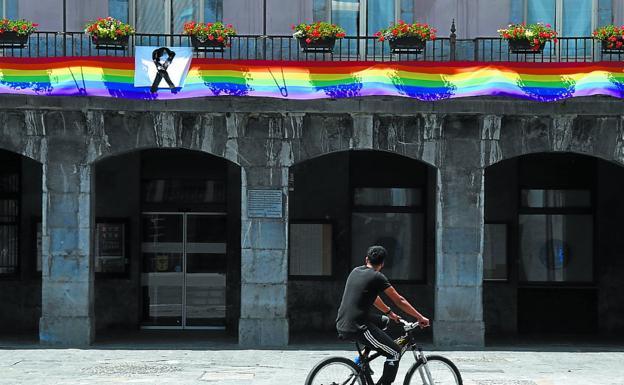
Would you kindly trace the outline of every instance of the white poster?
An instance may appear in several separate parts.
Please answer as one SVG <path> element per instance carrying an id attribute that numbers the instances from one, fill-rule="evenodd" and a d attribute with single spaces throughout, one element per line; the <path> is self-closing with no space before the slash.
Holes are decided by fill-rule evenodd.
<path id="1" fill-rule="evenodd" d="M 192 57 L 192 47 L 166 47 L 144 46 L 135 46 L 135 68 L 134 87 L 151 87 L 153 93 L 162 88 L 178 88 L 184 86 L 185 79 L 189 69 Z"/>

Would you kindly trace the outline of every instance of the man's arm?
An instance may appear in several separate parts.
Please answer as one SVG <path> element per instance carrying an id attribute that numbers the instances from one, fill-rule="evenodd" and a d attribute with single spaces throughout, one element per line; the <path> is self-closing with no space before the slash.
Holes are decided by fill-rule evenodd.
<path id="1" fill-rule="evenodd" d="M 383 291 L 397 307 L 407 314 L 417 319 L 421 326 L 424 327 L 429 326 L 429 320 L 420 313 L 402 296 L 398 293 L 395 288 L 391 286 Z M 384 306 L 386 306 L 381 299 L 378 298 Z M 377 299 L 374 304 L 377 308 Z"/>

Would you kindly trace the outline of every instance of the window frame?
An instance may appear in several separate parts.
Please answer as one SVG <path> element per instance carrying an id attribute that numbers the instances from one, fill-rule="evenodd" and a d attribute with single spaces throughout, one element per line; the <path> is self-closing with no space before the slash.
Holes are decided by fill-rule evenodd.
<path id="1" fill-rule="evenodd" d="M 428 239 L 428 215 L 427 210 L 428 204 L 427 185 L 357 185 L 350 188 L 351 209 L 349 219 L 350 237 L 349 235 L 350 245 L 353 241 L 352 227 L 353 229 L 353 213 L 395 213 L 422 214 L 423 221 L 422 236 L 423 242 L 419 245 L 422 255 L 422 278 L 403 279 L 389 278 L 392 282 L 408 284 L 415 284 L 426 285 L 428 281 L 427 261 L 428 257 L 426 244 Z M 391 206 L 361 205 L 356 205 L 354 201 L 356 188 L 392 188 L 413 189 L 420 190 L 420 204 L 411 206 Z M 349 261 L 350 265 L 353 261 L 353 250 L 350 250 Z"/>
<path id="2" fill-rule="evenodd" d="M 506 273 L 505 278 L 500 279 L 498 278 L 485 278 L 485 269 L 483 269 L 483 274 L 482 281 L 489 283 L 504 283 L 506 284 L 510 282 L 511 273 L 510 254 L 511 249 L 510 234 L 511 234 L 510 230 L 511 226 L 508 222 L 500 221 L 484 221 L 484 225 L 483 230 L 485 236 L 485 229 L 486 225 L 500 225 L 505 226 L 505 269 Z M 483 263 L 485 265 L 484 260 Z M 483 257 L 483 251 L 482 254 Z"/>
<path id="3" fill-rule="evenodd" d="M 336 277 L 337 265 L 336 255 L 335 251 L 336 247 L 335 234 L 335 221 L 330 220 L 308 219 L 302 219 L 300 220 L 296 220 L 288 221 L 288 237 L 289 241 L 287 266 L 288 276 L 289 280 L 306 281 L 334 281 Z M 330 258 L 331 274 L 325 275 L 295 275 L 290 273 L 290 246 L 291 224 L 322 224 L 324 225 L 329 224 L 331 227 L 331 253 Z"/>
<path id="4" fill-rule="evenodd" d="M 16 254 L 17 259 L 14 267 L 14 272 L 10 273 L 0 273 L 0 280 L 20 280 L 22 271 L 22 258 L 21 253 L 22 249 L 21 245 L 22 237 L 21 233 L 22 229 L 21 223 L 22 217 L 22 168 L 21 159 L 15 159 L 6 163 L 7 167 L 6 168 L 0 167 L 0 173 L 13 174 L 17 174 L 17 192 L 4 193 L 0 193 L 0 200 L 15 200 L 17 203 L 17 216 L 15 222 L 2 222 L 2 224 L 9 224 L 15 226 L 17 233 L 17 256 Z"/>
<path id="5" fill-rule="evenodd" d="M 370 0 L 359 0 L 358 6 L 359 4 L 358 17 L 358 32 L 357 37 L 363 37 L 372 36 L 372 34 L 368 34 L 362 31 L 367 31 L 368 23 L 367 15 L 368 1 Z M 327 13 L 325 16 L 325 20 L 319 20 L 322 21 L 326 21 L 332 24 L 332 2 L 340 0 L 325 0 L 326 7 Z M 394 17 L 394 22 L 397 23 L 401 16 L 401 0 L 393 0 L 395 8 Z"/>
<path id="6" fill-rule="evenodd" d="M 581 36 L 563 36 L 562 32 L 563 32 L 563 0 L 555 0 L 555 13 L 554 28 L 557 33 L 558 37 L 583 37 Z M 591 0 L 592 4 L 590 30 L 591 31 L 595 30 L 598 24 L 599 10 L 599 0 Z M 523 5 L 523 21 L 527 23 L 528 17 L 528 0 L 524 0 Z M 585 37 L 591 37 L 590 35 Z"/>
<path id="7" fill-rule="evenodd" d="M 582 185 L 570 186 L 551 186 L 527 185 L 519 184 L 517 191 L 518 196 L 517 200 L 518 208 L 516 219 L 517 245 L 517 260 L 518 266 L 517 277 L 518 287 L 594 287 L 597 282 L 597 241 L 596 194 L 593 186 Z M 589 281 L 565 281 L 561 282 L 545 281 L 530 281 L 521 278 L 520 271 L 520 265 L 522 262 L 520 229 L 520 215 L 591 215 L 592 225 L 592 259 L 591 263 L 592 269 L 592 279 Z M 590 205 L 587 207 L 544 207 L 538 208 L 522 206 L 522 190 L 534 190 L 532 189 L 547 190 L 587 190 L 590 194 Z"/>
<path id="8" fill-rule="evenodd" d="M 173 14 L 173 0 L 165 0 L 165 12 L 164 16 L 165 26 L 165 35 L 174 35 Z M 137 0 L 128 0 L 128 19 L 130 22 L 130 24 L 136 26 L 137 6 Z M 199 19 L 195 22 L 204 22 L 205 16 L 205 0 L 199 0 Z M 140 34 L 147 33 L 137 29 L 137 33 Z"/>

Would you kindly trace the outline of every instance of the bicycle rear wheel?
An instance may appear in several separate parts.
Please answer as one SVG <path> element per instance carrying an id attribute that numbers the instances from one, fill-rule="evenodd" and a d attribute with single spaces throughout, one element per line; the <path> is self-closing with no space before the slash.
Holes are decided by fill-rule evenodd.
<path id="1" fill-rule="evenodd" d="M 462 380 L 461 375 L 458 369 L 452 361 L 445 357 L 432 355 L 433 356 L 427 356 L 427 361 L 426 365 L 421 361 L 416 362 L 408 371 L 405 377 L 404 385 L 462 385 Z M 428 378 L 427 371 L 430 373 L 433 383 L 430 382 Z"/>
<path id="2" fill-rule="evenodd" d="M 362 377 L 359 374 L 360 368 L 352 361 L 343 357 L 330 357 L 318 363 L 310 372 L 306 380 L 305 385 L 363 385 Z"/>

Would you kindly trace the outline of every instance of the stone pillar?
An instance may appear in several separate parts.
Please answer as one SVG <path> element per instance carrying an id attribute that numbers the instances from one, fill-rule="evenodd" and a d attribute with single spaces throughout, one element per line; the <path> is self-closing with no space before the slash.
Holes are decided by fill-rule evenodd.
<path id="1" fill-rule="evenodd" d="M 435 346 L 463 346 L 480 347 L 484 345 L 484 333 L 482 295 L 483 203 L 484 173 L 481 165 L 480 146 L 480 131 L 475 118 L 465 121 L 454 121 L 444 127 L 441 161 L 438 175 L 437 198 L 437 227 L 436 231 L 437 245 L 435 303 L 435 314 L 433 328 Z"/>
<path id="2" fill-rule="evenodd" d="M 90 345 L 94 337 L 93 283 L 93 273 L 91 263 L 92 195 L 91 178 L 91 167 L 83 162 L 85 141 L 84 127 L 79 124 L 80 118 L 71 119 L 65 115 L 65 119 L 46 119 L 49 126 L 44 160 L 42 188 L 42 313 L 40 323 L 40 342 L 46 344 L 80 346 Z"/>
<path id="3" fill-rule="evenodd" d="M 244 346 L 284 346 L 288 344 L 289 332 L 289 325 L 287 317 L 288 239 L 288 166 L 293 162 L 290 141 L 286 137 L 282 119 L 273 117 L 268 119 L 268 138 L 264 129 L 261 138 L 253 136 L 261 134 L 258 125 L 246 128 L 248 137 L 238 137 L 238 148 L 246 157 L 241 172 L 241 227 L 241 317 L 239 323 L 239 343 Z M 266 121 L 261 121 L 259 126 L 263 128 Z M 271 208 L 262 213 L 262 207 Z M 259 200 L 259 194 L 264 195 Z"/>

